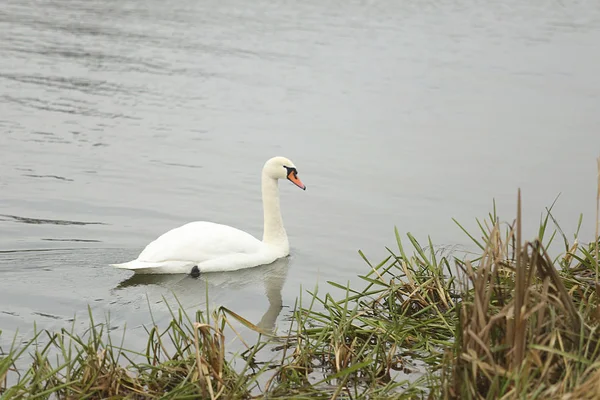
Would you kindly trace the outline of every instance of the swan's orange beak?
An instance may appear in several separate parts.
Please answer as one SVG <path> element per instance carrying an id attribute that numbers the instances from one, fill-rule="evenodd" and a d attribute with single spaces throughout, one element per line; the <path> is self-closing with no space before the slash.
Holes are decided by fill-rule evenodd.
<path id="1" fill-rule="evenodd" d="M 306 187 L 302 182 L 297 176 L 297 172 L 295 170 L 291 170 L 288 175 L 287 178 L 289 180 L 301 189 L 306 190 Z"/>

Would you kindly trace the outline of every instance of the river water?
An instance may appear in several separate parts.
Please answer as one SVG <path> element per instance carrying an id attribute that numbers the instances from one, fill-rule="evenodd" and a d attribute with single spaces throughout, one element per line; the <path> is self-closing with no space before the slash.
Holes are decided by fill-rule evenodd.
<path id="1" fill-rule="evenodd" d="M 471 228 L 492 209 L 493 198 L 504 219 L 514 218 L 517 188 L 523 189 L 526 230 L 533 235 L 542 211 L 560 194 L 554 211 L 566 234 L 573 235 L 580 212 L 585 215 L 581 239 L 590 240 L 594 230 L 596 159 L 600 152 L 600 2 L 547 0 L 487 2 L 472 0 L 362 1 L 293 1 L 91 0 L 3 0 L 0 11 L 0 329 L 4 331 L 0 344 L 9 342 L 17 330 L 27 337 L 35 320 L 40 328 L 67 327 L 76 314 L 84 327 L 88 304 L 99 318 L 108 314 L 116 327 L 128 326 L 134 338 L 144 336 L 142 326 L 150 322 L 149 303 L 157 320 L 169 319 L 163 299 L 176 295 L 189 310 L 204 306 L 206 283 L 213 304 L 223 304 L 262 326 L 281 325 L 300 292 L 316 286 L 327 291 L 326 280 L 358 282 L 357 274 L 368 272 L 357 252 L 360 248 L 375 262 L 386 256 L 385 246 L 394 246 L 394 227 L 443 246 L 469 246 L 468 240 L 451 221 L 454 217 Z M 131 273 L 107 266 L 134 258 L 147 243 L 165 231 L 189 221 L 203 219 L 232 225 L 262 237 L 260 170 L 265 160 L 277 154 L 292 158 L 307 189 L 304 193 L 285 181 L 280 184 L 284 219 L 291 244 L 292 257 L 274 265 L 233 273 L 200 277 L 130 278 Z"/>

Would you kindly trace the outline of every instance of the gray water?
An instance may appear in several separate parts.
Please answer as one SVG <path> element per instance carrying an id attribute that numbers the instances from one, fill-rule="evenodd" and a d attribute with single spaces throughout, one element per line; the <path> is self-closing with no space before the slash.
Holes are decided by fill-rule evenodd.
<path id="1" fill-rule="evenodd" d="M 204 307 L 206 282 L 213 305 L 224 305 L 264 326 L 282 325 L 298 294 L 319 284 L 321 292 L 327 290 L 326 280 L 358 282 L 357 275 L 369 271 L 357 253 L 361 248 L 374 263 L 386 256 L 385 246 L 394 246 L 394 227 L 443 246 L 469 246 L 468 240 L 451 221 L 454 217 L 471 228 L 491 210 L 494 198 L 504 220 L 514 218 L 517 188 L 523 189 L 526 232 L 533 234 L 542 211 L 560 194 L 554 213 L 567 234 L 572 235 L 583 212 L 582 241 L 593 238 L 596 159 L 600 152 L 600 3 L 596 1 L 522 1 L 482 2 L 473 0 L 365 1 L 308 1 L 76 0 L 48 1 L 2 0 L 0 15 L 0 326 L 5 344 L 17 329 L 25 336 L 33 330 L 33 320 L 42 328 L 67 327 L 75 315 L 84 327 L 88 304 L 99 318 L 109 314 L 115 328 L 127 325 L 134 338 L 143 336 L 142 326 L 149 323 L 148 302 L 159 322 L 169 318 L 162 296 L 177 296 L 189 311 Z M 147 243 L 165 231 L 189 221 L 203 219 L 232 225 L 262 237 L 260 170 L 265 160 L 277 154 L 292 158 L 307 189 L 305 193 L 287 182 L 280 183 L 284 219 L 291 244 L 291 257 L 274 265 L 233 273 L 200 277 L 131 278 L 131 273 L 107 266 L 134 258 Z"/>

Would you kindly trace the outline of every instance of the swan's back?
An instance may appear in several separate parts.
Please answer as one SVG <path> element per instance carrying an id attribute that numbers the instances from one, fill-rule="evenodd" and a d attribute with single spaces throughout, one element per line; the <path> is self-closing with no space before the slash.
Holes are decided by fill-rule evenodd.
<path id="1" fill-rule="evenodd" d="M 260 252 L 263 247 L 263 243 L 248 233 L 226 225 L 203 221 L 188 223 L 165 233 L 149 244 L 145 248 L 138 257 L 139 261 L 154 263 L 172 261 L 190 261 L 197 263 L 233 254 L 251 254 Z"/>

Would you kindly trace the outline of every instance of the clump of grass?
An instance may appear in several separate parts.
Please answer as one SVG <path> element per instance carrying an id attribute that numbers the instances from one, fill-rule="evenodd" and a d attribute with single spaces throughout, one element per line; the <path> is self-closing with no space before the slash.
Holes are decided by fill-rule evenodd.
<path id="1" fill-rule="evenodd" d="M 148 399 L 167 394 L 174 398 L 218 398 L 225 394 L 235 393 L 238 397 L 247 397 L 256 382 L 251 375 L 238 375 L 224 360 L 225 349 L 223 331 L 226 321 L 225 311 L 219 310 L 214 312 L 212 321 L 201 312 L 196 313 L 196 321 L 192 321 L 182 310 L 173 313 L 171 323 L 161 331 L 155 324 L 148 332 L 148 340 L 144 353 L 124 349 L 119 345 L 114 344 L 106 328 L 109 324 L 96 324 L 90 311 L 90 329 L 81 336 L 64 329 L 57 333 L 46 331 L 38 334 L 17 352 L 14 348 L 0 360 L 0 376 L 5 383 L 8 372 L 16 371 L 13 366 L 16 359 L 24 355 L 26 350 L 31 350 L 31 367 L 20 375 L 16 384 L 10 387 L 0 386 L 0 392 L 4 399 L 22 398 L 34 393 L 39 398 L 78 399 L 82 398 L 101 399 L 114 397 L 140 399 Z"/>
<path id="2" fill-rule="evenodd" d="M 520 193 L 517 218 L 505 235 L 501 235 L 499 221 L 492 220 L 492 226 L 484 235 L 486 244 L 482 255 L 475 263 L 468 261 L 460 264 L 467 280 L 462 292 L 455 350 L 446 357 L 442 384 L 439 389 L 444 398 L 452 399 L 545 398 L 570 398 L 580 391 L 582 386 L 597 387 L 598 369 L 600 358 L 600 334 L 595 316 L 598 303 L 596 288 L 589 279 L 596 280 L 597 252 L 598 240 L 576 253 L 578 244 L 569 245 L 564 236 L 567 252 L 553 262 L 542 243 L 544 231 L 534 241 L 523 241 L 521 231 Z M 575 267 L 570 267 L 572 260 L 579 261 Z"/>
<path id="3" fill-rule="evenodd" d="M 428 364 L 430 370 L 438 368 L 443 356 L 443 349 L 451 345 L 456 320 L 455 305 L 453 298 L 454 284 L 449 261 L 446 257 L 438 257 L 430 241 L 429 250 L 425 250 L 412 235 L 408 235 L 415 253 L 409 257 L 396 230 L 398 251 L 388 250 L 390 255 L 379 264 L 373 265 L 363 256 L 370 269 L 362 278 L 367 285 L 360 291 L 332 282 L 328 284 L 345 291 L 345 297 L 336 301 L 329 293 L 321 298 L 316 291 L 310 294 L 310 305 L 298 308 L 293 314 L 293 331 L 280 348 L 285 352 L 280 367 L 274 378 L 278 382 L 277 390 L 291 390 L 298 387 L 322 385 L 329 387 L 335 396 L 344 391 L 349 397 L 397 395 L 400 390 L 406 395 L 423 392 L 415 385 L 410 383 L 406 377 L 417 369 L 412 362 Z M 310 378 L 318 375 L 317 382 L 310 382 Z"/>

